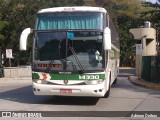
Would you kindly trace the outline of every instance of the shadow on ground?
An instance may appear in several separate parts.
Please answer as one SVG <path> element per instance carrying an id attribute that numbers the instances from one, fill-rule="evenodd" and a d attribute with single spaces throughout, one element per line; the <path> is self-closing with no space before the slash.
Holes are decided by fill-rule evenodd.
<path id="1" fill-rule="evenodd" d="M 46 104 L 63 105 L 86 105 L 84 106 L 89 105 L 96 105 L 97 101 L 98 103 L 99 98 L 87 97 L 71 97 L 49 96 L 36 96 L 34 95 L 32 90 L 32 86 L 25 86 L 27 87 L 22 87 L 17 89 L 11 90 L 4 92 L 0 93 L 0 99 L 3 99 L 17 102 L 21 103 L 34 104 Z"/>

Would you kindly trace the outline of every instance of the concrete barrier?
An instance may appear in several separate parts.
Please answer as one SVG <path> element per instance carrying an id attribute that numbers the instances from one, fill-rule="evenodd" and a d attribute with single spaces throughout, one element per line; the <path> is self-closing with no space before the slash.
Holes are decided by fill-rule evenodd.
<path id="1" fill-rule="evenodd" d="M 8 67 L 4 68 L 4 77 L 10 78 L 25 77 L 31 77 L 31 72 L 32 74 L 31 70 L 31 66 L 23 66 L 21 67 Z"/>

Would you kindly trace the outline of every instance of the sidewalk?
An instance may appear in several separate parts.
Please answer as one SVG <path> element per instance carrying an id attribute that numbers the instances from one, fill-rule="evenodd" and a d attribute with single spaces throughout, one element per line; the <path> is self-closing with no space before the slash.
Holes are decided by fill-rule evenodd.
<path id="1" fill-rule="evenodd" d="M 160 91 L 160 83 L 153 83 L 145 81 L 142 79 L 141 79 L 136 76 L 129 76 L 128 79 L 130 82 L 136 85 L 141 86 L 146 88 Z"/>
<path id="2" fill-rule="evenodd" d="M 14 77 L 11 78 L 7 77 L 4 77 L 0 78 L 0 83 L 6 82 L 9 81 L 13 81 L 11 82 L 15 81 L 19 81 L 28 80 L 32 80 L 32 78 L 30 77 L 18 77 L 12 78 Z"/>

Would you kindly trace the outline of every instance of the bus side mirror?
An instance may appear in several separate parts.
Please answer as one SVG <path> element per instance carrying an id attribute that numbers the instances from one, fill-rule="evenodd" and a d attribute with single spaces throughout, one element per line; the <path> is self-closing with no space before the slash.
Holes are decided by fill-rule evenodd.
<path id="1" fill-rule="evenodd" d="M 32 33 L 32 29 L 31 28 L 27 28 L 23 30 L 20 37 L 20 50 L 26 50 L 27 48 L 27 40 L 30 33 Z"/>
<path id="2" fill-rule="evenodd" d="M 111 50 L 111 31 L 107 26 L 104 30 L 104 41 L 103 39 L 104 45 L 104 50 Z"/>

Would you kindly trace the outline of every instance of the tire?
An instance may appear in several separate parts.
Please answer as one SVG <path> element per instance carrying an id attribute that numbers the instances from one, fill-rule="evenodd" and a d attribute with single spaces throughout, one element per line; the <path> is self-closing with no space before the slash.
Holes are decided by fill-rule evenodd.
<path id="1" fill-rule="evenodd" d="M 104 98 L 108 98 L 110 94 L 110 83 L 111 79 L 111 75 L 110 73 L 109 85 L 109 87 L 107 91 L 104 96 Z"/>
<path id="2" fill-rule="evenodd" d="M 109 84 L 109 88 L 107 92 L 105 93 L 104 98 L 108 98 L 110 94 L 110 86 Z"/>
<path id="3" fill-rule="evenodd" d="M 117 84 L 117 78 L 116 78 L 113 83 L 113 84 Z"/>

